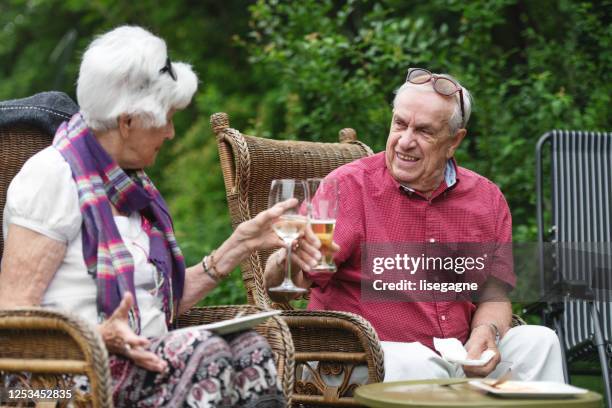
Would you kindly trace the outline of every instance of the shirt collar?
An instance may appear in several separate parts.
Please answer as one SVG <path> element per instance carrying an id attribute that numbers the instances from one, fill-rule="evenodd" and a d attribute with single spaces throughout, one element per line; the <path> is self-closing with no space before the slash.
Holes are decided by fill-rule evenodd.
<path id="1" fill-rule="evenodd" d="M 445 181 L 448 189 L 454 186 L 457 182 L 457 168 L 454 158 L 452 158 L 447 161 L 445 171 Z"/>
<path id="2" fill-rule="evenodd" d="M 447 159 L 444 175 L 445 190 L 450 188 L 454 186 L 457 182 L 457 167 L 456 162 L 454 158 Z M 399 186 L 401 191 L 412 194 L 416 192 L 416 190 L 407 186 L 400 184 Z"/>

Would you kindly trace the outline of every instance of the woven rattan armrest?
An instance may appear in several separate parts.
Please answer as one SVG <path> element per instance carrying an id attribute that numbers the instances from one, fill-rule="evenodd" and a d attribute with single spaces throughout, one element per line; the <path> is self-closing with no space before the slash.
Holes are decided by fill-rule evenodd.
<path id="1" fill-rule="evenodd" d="M 315 376 L 306 381 L 298 379 L 293 397 L 294 403 L 323 405 L 332 403 L 336 405 L 351 405 L 356 404 L 352 396 L 354 390 L 359 384 L 352 384 L 349 380 L 351 370 L 358 366 L 367 366 L 368 374 L 367 383 L 381 382 L 384 378 L 384 359 L 378 336 L 369 322 L 360 316 L 348 312 L 288 310 L 282 313 L 291 331 L 295 349 L 295 363 L 297 367 L 306 368 L 305 363 L 315 368 L 314 361 L 318 366 L 317 370 L 307 369 Z M 344 380 L 339 387 L 329 387 L 320 376 L 322 374 L 335 375 Z"/>
<path id="2" fill-rule="evenodd" d="M 88 377 L 91 387 L 91 402 L 94 407 L 112 407 L 112 381 L 109 370 L 107 350 L 99 334 L 95 328 L 78 317 L 70 314 L 39 308 L 0 310 L 0 372 L 11 373 L 19 373 L 26 372 L 38 374 L 70 375 L 83 374 Z M 287 401 L 291 400 L 294 377 L 293 342 L 287 325 L 281 317 L 275 316 L 254 328 L 267 339 L 273 349 L 278 372 Z M 178 318 L 177 327 L 205 324 L 232 318 L 239 312 L 254 313 L 264 310 L 254 305 L 193 308 Z"/>
<path id="3" fill-rule="evenodd" d="M 108 354 L 100 335 L 95 328 L 76 316 L 40 308 L 24 308 L 11 310 L 0 310 L 0 372 L 11 373 L 29 372 L 35 374 L 82 374 L 88 377 L 91 388 L 91 402 L 94 407 L 112 407 L 112 386 L 108 362 Z"/>

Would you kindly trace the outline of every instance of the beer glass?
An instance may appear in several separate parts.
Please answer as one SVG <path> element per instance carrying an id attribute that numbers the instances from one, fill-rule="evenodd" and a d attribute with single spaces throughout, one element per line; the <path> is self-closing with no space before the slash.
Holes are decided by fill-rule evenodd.
<path id="1" fill-rule="evenodd" d="M 321 251 L 322 257 L 318 264 L 313 269 L 314 272 L 332 273 L 336 272 L 336 266 L 333 261 L 333 254 L 331 250 L 338 209 L 338 183 L 336 179 L 332 178 L 320 179 L 322 178 L 311 178 L 307 180 L 309 192 L 311 198 L 309 219 L 312 230 L 317 236 L 321 242 Z"/>

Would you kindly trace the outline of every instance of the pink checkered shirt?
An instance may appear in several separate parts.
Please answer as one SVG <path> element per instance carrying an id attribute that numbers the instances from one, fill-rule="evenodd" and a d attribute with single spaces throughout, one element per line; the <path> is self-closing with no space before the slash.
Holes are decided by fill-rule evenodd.
<path id="1" fill-rule="evenodd" d="M 405 188 L 392 178 L 385 164 L 385 154 L 381 153 L 342 166 L 328 176 L 339 179 L 340 203 L 334 239 L 341 248 L 334 258 L 339 270 L 334 274 L 306 274 L 314 282 L 308 307 L 312 310 L 333 310 L 353 312 L 370 320 L 382 341 L 419 342 L 433 349 L 433 337 L 445 338 L 454 337 L 465 343 L 469 335 L 471 318 L 477 307 L 471 302 L 363 302 L 361 298 L 361 243 L 426 242 L 454 243 L 463 242 L 511 242 L 511 216 L 506 202 L 499 188 L 487 179 L 450 161 L 447 166 L 445 180 L 428 200 L 419 193 Z M 512 287 L 516 283 L 513 272 L 502 279 Z"/>

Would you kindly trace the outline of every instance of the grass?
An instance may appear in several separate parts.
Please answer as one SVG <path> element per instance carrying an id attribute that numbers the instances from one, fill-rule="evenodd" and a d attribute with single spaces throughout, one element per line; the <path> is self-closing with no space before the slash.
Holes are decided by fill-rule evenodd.
<path id="1" fill-rule="evenodd" d="M 570 373 L 571 380 L 571 384 L 575 386 L 583 388 L 599 393 L 604 399 L 604 404 L 601 406 L 605 406 L 605 390 L 604 385 L 603 378 L 601 374 L 597 375 L 589 375 L 581 374 L 571 375 Z M 597 370 L 599 369 L 599 365 L 592 365 L 591 367 Z"/>

